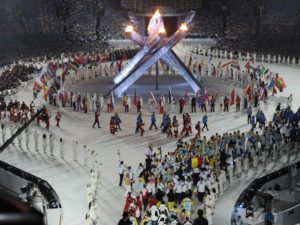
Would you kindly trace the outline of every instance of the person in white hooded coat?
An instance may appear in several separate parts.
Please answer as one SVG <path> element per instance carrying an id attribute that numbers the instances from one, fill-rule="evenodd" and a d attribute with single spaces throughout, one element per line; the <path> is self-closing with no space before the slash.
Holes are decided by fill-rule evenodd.
<path id="1" fill-rule="evenodd" d="M 35 149 L 37 151 L 39 151 L 38 146 L 38 138 L 39 134 L 38 134 L 37 130 L 34 130 L 34 135 Z"/>
<path id="2" fill-rule="evenodd" d="M 151 220 L 153 223 L 157 223 L 158 220 L 160 215 L 159 211 L 155 205 L 154 205 L 150 208 Z"/>
<path id="3" fill-rule="evenodd" d="M 242 160 L 240 156 L 238 156 L 237 158 L 236 156 L 235 162 L 236 162 L 235 166 L 236 164 L 235 173 L 238 178 L 241 178 L 242 170 Z"/>
<path id="4" fill-rule="evenodd" d="M 221 169 L 220 173 L 218 178 L 219 190 L 220 195 L 223 195 L 224 187 L 224 185 L 226 181 L 226 174 L 224 169 Z"/>

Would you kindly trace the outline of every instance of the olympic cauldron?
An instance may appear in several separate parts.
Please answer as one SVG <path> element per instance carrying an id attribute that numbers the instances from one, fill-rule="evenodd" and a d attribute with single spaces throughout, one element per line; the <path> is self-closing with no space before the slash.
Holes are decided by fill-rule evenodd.
<path id="1" fill-rule="evenodd" d="M 142 47 L 141 49 L 129 63 L 115 76 L 114 80 L 115 86 L 105 95 L 109 95 L 113 90 L 116 96 L 121 97 L 128 87 L 129 87 L 146 72 L 149 68 L 160 60 L 167 64 L 171 68 L 185 79 L 196 94 L 202 88 L 201 84 L 184 64 L 172 49 L 175 45 L 187 35 L 189 31 L 188 26 L 195 15 L 195 11 L 190 11 L 178 30 L 170 37 L 166 37 L 166 33 L 162 17 L 158 10 L 157 10 L 151 19 L 148 26 L 148 37 L 143 36 L 134 31 L 134 27 L 130 25 L 126 27 L 125 34 L 130 37 L 132 41 L 133 41 Z"/>

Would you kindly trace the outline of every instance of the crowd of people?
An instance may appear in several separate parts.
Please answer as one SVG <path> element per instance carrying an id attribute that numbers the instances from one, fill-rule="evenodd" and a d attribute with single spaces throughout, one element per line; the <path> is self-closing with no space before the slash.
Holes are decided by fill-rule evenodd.
<path id="1" fill-rule="evenodd" d="M 1 81 L 0 86 L 0 94 L 5 95 L 10 95 L 16 92 L 17 87 L 21 86 L 27 87 L 27 83 L 33 76 L 33 75 L 36 71 L 36 69 L 33 63 L 21 63 L 23 62 L 15 64 L 15 63 L 8 66 L 3 67 L 0 71 L 0 77 Z"/>
<path id="2" fill-rule="evenodd" d="M 259 3 L 256 1 L 232 1 L 227 4 L 207 4 L 201 12 L 197 14 L 195 24 L 197 25 L 192 28 L 196 31 L 207 32 L 218 36 L 219 45 L 223 50 L 234 51 L 238 50 L 244 52 L 245 55 L 247 51 L 255 52 L 260 54 L 265 53 L 287 55 L 285 56 L 291 55 L 299 58 L 298 49 L 298 44 L 296 48 L 292 47 L 299 41 L 294 37 L 299 35 L 299 25 L 297 21 L 297 9 L 298 3 L 292 1 L 283 5 L 280 1 L 275 2 L 266 0 Z M 206 14 L 207 12 L 209 15 L 203 18 L 202 14 Z M 214 13 L 219 10 L 219 13 Z M 279 10 L 275 8 L 281 8 Z"/>
<path id="3" fill-rule="evenodd" d="M 209 138 L 197 133 L 196 136 L 185 142 L 179 139 L 175 151 L 163 155 L 160 146 L 156 151 L 150 143 L 145 161 L 140 163 L 137 169 L 125 165 L 124 161 L 120 161 L 119 168 L 120 181 L 119 186 L 125 186 L 125 203 L 123 217 L 118 224 L 173 224 L 192 224 L 193 214 L 199 208 L 204 211 L 208 224 L 212 224 L 212 217 L 216 201 L 223 193 L 227 186 L 231 184 L 236 180 L 248 175 L 248 171 L 252 167 L 255 172 L 260 165 L 266 167 L 269 162 L 278 163 L 285 150 L 289 151 L 287 157 L 289 162 L 291 151 L 295 151 L 297 157 L 300 139 L 299 123 L 300 119 L 300 108 L 294 113 L 289 106 L 282 110 L 279 103 L 272 119 L 259 127 L 263 130 L 261 132 L 254 123 L 252 129 L 247 132 L 235 131 L 233 133 L 215 134 Z M 125 223 L 126 219 L 132 223 Z M 286 149 L 281 147 L 289 145 Z M 200 223 L 194 222 L 195 225 Z"/>

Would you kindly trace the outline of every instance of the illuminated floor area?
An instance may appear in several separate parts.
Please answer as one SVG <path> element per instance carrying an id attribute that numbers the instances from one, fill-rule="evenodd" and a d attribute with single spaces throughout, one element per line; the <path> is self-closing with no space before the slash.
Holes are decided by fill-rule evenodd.
<path id="1" fill-rule="evenodd" d="M 102 129 L 92 129 L 94 116 L 92 112 L 85 114 L 72 111 L 68 108 L 59 108 L 63 115 L 60 129 L 53 126 L 56 108 L 50 107 L 52 118 L 50 132 L 59 138 L 61 137 L 67 139 L 65 160 L 61 160 L 58 155 L 58 144 L 54 159 L 41 153 L 19 149 L 18 147 L 10 147 L 1 154 L 1 159 L 11 164 L 36 175 L 48 181 L 57 192 L 62 203 L 64 218 L 63 225 L 85 225 L 84 219 L 87 211 L 86 184 L 90 181 L 89 169 L 83 166 L 81 156 L 78 163 L 72 162 L 72 152 L 71 143 L 73 139 L 78 140 L 81 146 L 86 143 L 89 148 L 95 150 L 98 154 L 98 161 L 104 164 L 100 167 L 101 173 L 97 201 L 99 206 L 98 215 L 102 225 L 109 225 L 116 224 L 120 217 L 124 206 L 124 190 L 118 187 L 118 165 L 119 161 L 118 150 L 124 163 L 136 169 L 139 163 L 144 161 L 148 143 L 153 143 L 154 148 L 161 146 L 164 153 L 175 149 L 175 139 L 168 139 L 158 131 L 146 129 L 144 138 L 134 134 L 136 116 L 135 111 L 125 115 L 118 107 L 122 121 L 122 131 L 113 136 L 109 132 L 109 119 L 112 114 L 102 113 L 100 117 Z M 277 97 L 271 97 L 267 104 L 261 106 L 269 121 L 278 102 L 285 103 L 285 97 L 291 93 L 294 97 L 294 109 L 300 105 L 300 87 L 300 68 L 277 65 L 268 66 L 272 71 L 276 71 L 284 77 L 288 88 Z M 239 129 L 243 131 L 247 130 L 251 127 L 246 123 L 246 115 L 241 112 L 232 111 L 228 113 L 219 112 L 213 113 L 207 113 L 210 131 L 203 134 L 209 136 L 216 133 L 230 132 Z M 254 176 L 251 170 L 248 177 L 231 186 L 219 200 L 216 206 L 216 211 L 213 220 L 215 224 L 229 224 L 230 212 L 237 197 L 252 179 L 262 173 L 261 167 Z M 30 101 L 32 97 L 32 83 L 27 89 L 19 91 L 16 96 L 19 99 Z M 143 113 L 147 128 L 150 122 L 150 114 L 146 108 Z M 191 115 L 193 124 L 202 119 L 203 113 Z M 172 88 L 173 92 L 181 95 L 183 89 Z M 84 90 L 88 89 L 89 80 L 81 86 Z M 43 100 L 39 97 L 37 104 L 42 104 Z M 178 115 L 179 123 L 182 124 L 182 118 Z M 161 115 L 157 115 L 158 123 L 161 119 Z M 228 87 L 228 94 L 233 87 Z M 33 125 L 32 129 L 40 129 Z M 48 133 L 41 129 L 41 133 Z M 91 88 L 97 87 L 91 84 Z M 169 90 L 164 90 L 165 94 Z"/>

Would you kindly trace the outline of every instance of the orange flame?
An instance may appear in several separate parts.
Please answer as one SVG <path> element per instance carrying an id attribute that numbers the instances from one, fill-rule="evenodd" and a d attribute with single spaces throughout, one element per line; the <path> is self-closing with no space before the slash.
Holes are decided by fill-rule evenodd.
<path id="1" fill-rule="evenodd" d="M 161 15 L 158 9 L 157 9 L 154 14 L 152 18 L 155 19 L 161 16 Z"/>
<path id="2" fill-rule="evenodd" d="M 180 30 L 183 31 L 188 31 L 188 27 L 186 23 L 182 23 L 180 27 Z"/>
<path id="3" fill-rule="evenodd" d="M 128 33 L 132 33 L 134 30 L 132 25 L 128 25 L 125 29 L 125 32 Z"/>
<path id="4" fill-rule="evenodd" d="M 165 28 L 164 27 L 160 27 L 158 31 L 159 34 L 165 34 L 166 32 Z"/>

